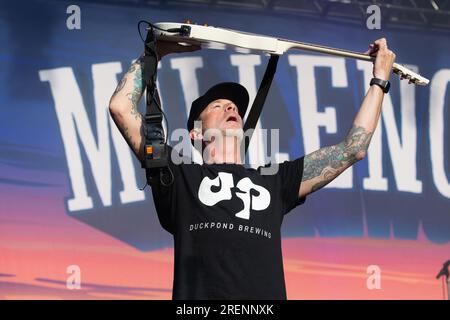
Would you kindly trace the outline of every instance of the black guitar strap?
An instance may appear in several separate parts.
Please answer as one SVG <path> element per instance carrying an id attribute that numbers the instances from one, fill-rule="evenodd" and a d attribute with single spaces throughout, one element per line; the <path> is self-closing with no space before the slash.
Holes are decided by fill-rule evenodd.
<path id="1" fill-rule="evenodd" d="M 146 91 L 146 104 L 145 127 L 145 141 L 144 152 L 145 156 L 141 166 L 146 169 L 147 183 L 150 184 L 156 178 L 160 178 L 162 184 L 167 184 L 171 183 L 170 179 L 164 182 L 163 175 L 170 170 L 168 166 L 168 158 L 169 154 L 164 132 L 162 125 L 163 116 L 160 99 L 157 91 L 156 82 L 158 59 L 156 49 L 156 39 L 152 27 L 147 33 L 145 44 L 145 53 L 142 58 L 143 66 L 143 81 Z"/>
<path id="2" fill-rule="evenodd" d="M 277 64 L 279 59 L 279 55 L 271 55 L 270 59 L 265 72 L 254 101 L 247 117 L 246 121 L 244 125 L 244 132 L 247 132 L 248 129 L 254 129 L 255 128 L 261 113 L 275 73 L 276 72 Z M 245 146 L 245 154 L 247 153 L 248 147 L 254 130 L 252 130 L 248 138 L 244 140 Z"/>

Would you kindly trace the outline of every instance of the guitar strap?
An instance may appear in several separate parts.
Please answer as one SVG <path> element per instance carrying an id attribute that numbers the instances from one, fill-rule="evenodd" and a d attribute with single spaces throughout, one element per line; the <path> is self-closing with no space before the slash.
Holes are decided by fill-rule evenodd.
<path id="1" fill-rule="evenodd" d="M 145 44 L 145 53 L 142 58 L 143 64 L 143 81 L 146 91 L 146 99 L 145 132 L 144 160 L 142 161 L 141 166 L 146 169 L 147 183 L 150 185 L 155 178 L 160 178 L 162 184 L 167 185 L 173 183 L 173 176 L 168 165 L 168 160 L 169 152 L 165 137 L 164 131 L 162 125 L 163 114 L 160 100 L 156 85 L 157 68 L 158 64 L 158 58 L 156 50 L 156 38 L 151 27 L 147 33 Z"/>
<path id="2" fill-rule="evenodd" d="M 254 101 L 248 115 L 244 125 L 244 132 L 247 132 L 248 129 L 253 129 L 255 128 L 259 118 L 262 110 L 274 76 L 276 70 L 279 57 L 278 55 L 271 55 L 270 59 L 266 68 L 265 72 Z M 247 153 L 248 147 L 254 130 L 251 130 L 248 139 L 244 139 L 245 147 L 245 154 Z"/>

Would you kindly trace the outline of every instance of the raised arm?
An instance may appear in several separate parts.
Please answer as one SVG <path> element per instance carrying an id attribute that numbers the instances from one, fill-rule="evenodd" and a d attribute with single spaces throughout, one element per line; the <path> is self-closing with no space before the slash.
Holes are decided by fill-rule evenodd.
<path id="1" fill-rule="evenodd" d="M 344 141 L 332 146 L 324 147 L 305 156 L 304 163 L 303 177 L 299 192 L 299 197 L 303 197 L 325 186 L 333 180 L 346 169 L 358 161 L 365 157 L 372 136 L 380 117 L 382 104 L 384 93 L 380 87 L 376 85 L 372 85 L 368 91 L 353 122 L 352 128 L 349 131 Z M 376 57 L 373 72 L 374 77 L 384 80 L 388 80 L 390 76 L 391 71 L 395 58 L 395 54 L 388 49 L 386 40 L 382 38 L 370 45 L 370 49 L 366 52 Z"/>
<path id="2" fill-rule="evenodd" d="M 142 161 L 144 156 L 144 149 L 145 137 L 143 116 L 138 112 L 137 107 L 142 95 L 144 88 L 142 77 L 142 61 L 140 56 L 131 66 L 119 83 L 110 100 L 109 109 L 112 118 L 128 144 L 140 161 Z"/>
<path id="3" fill-rule="evenodd" d="M 138 104 L 145 89 L 142 78 L 143 72 L 142 55 L 132 65 L 119 83 L 110 100 L 109 109 L 111 115 L 115 123 L 128 144 L 141 163 L 144 158 L 144 152 L 145 136 L 143 115 L 138 110 Z M 169 53 L 194 51 L 201 48 L 198 46 L 183 46 L 173 42 L 159 41 L 157 45 L 158 58 L 160 59 Z"/>

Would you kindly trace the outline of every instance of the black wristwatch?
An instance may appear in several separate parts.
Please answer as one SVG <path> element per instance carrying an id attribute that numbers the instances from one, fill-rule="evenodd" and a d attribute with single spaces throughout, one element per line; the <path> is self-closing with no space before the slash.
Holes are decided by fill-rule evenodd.
<path id="1" fill-rule="evenodd" d="M 370 81 L 370 85 L 371 87 L 374 83 L 375 84 L 379 86 L 380 86 L 385 94 L 389 92 L 390 87 L 390 83 L 391 82 L 387 81 L 377 78 L 372 78 L 371 83 Z"/>

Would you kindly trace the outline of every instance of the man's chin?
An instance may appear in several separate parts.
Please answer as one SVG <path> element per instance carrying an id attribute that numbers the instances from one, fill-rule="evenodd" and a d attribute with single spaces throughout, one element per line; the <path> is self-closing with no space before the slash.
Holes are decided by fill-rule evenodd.
<path id="1" fill-rule="evenodd" d="M 233 137 L 237 138 L 241 141 L 243 138 L 243 129 L 241 128 L 227 128 L 223 130 L 223 132 L 225 137 Z"/>

